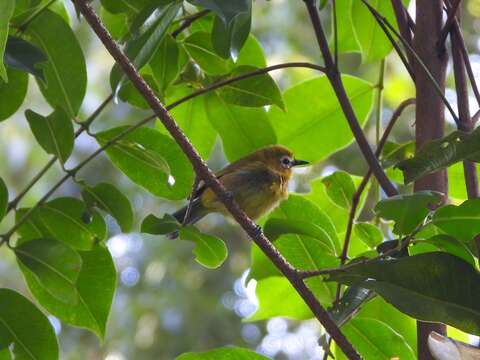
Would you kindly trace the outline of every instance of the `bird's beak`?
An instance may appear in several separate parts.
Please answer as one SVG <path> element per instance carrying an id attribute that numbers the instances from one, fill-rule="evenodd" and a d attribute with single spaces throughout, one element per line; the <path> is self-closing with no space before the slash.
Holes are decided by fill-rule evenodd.
<path id="1" fill-rule="evenodd" d="M 299 166 L 309 164 L 309 162 L 304 160 L 302 160 L 294 159 L 293 162 L 292 166 Z"/>

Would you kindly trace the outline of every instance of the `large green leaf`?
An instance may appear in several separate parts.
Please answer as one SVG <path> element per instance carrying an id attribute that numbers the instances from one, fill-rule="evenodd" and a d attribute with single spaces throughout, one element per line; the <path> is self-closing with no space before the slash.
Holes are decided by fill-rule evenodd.
<path id="1" fill-rule="evenodd" d="M 50 238 L 62 241 L 76 249 L 85 250 L 91 249 L 94 244 L 105 239 L 106 235 L 106 225 L 101 216 L 97 213 L 93 213 L 91 219 L 85 219 L 86 211 L 86 205 L 80 200 L 73 198 L 64 197 L 55 199 L 45 204 L 33 211 L 31 215 L 25 223 L 21 225 L 17 232 L 21 237 L 19 244 L 29 240 L 40 238 Z M 17 221 L 22 218 L 28 209 L 21 209 L 16 212 L 16 217 Z"/>
<path id="2" fill-rule="evenodd" d="M 85 59 L 81 48 L 70 26 L 58 15 L 46 9 L 34 19 L 27 29 L 27 33 L 31 36 L 34 42 L 40 47 L 47 57 L 47 62 L 41 64 L 45 77 L 45 82 L 38 81 L 39 86 L 44 96 L 53 107 L 62 107 L 70 117 L 74 117 L 78 112 L 86 92 L 87 80 Z"/>
<path id="3" fill-rule="evenodd" d="M 408 359 L 414 360 L 416 357 L 413 351 L 404 338 L 383 322 L 376 319 L 355 317 L 342 327 L 342 331 L 347 338 L 365 359 L 380 360 L 398 358 L 403 360 Z"/>
<path id="4" fill-rule="evenodd" d="M 120 40 L 127 35 L 129 30 L 127 22 L 128 22 L 128 17 L 125 13 L 114 14 L 106 9 L 103 5 L 100 9 L 100 17 L 105 26 L 111 35 L 115 40 Z"/>
<path id="5" fill-rule="evenodd" d="M 45 238 L 28 241 L 14 248 L 18 260 L 23 264 L 22 270 L 30 271 L 39 283 L 54 297 L 62 302 L 76 304 L 78 301 L 78 295 L 76 287 L 76 283 L 82 266 L 82 261 L 80 255 L 74 249 L 62 242 L 55 240 Z"/>
<path id="6" fill-rule="evenodd" d="M 184 199 L 191 191 L 191 185 L 193 181 L 193 173 L 190 163 L 178 145 L 169 137 L 154 129 L 142 127 L 130 133 L 115 145 L 109 147 L 106 151 L 111 161 L 127 176 L 134 182 L 157 196 L 173 199 Z M 97 134 L 97 140 L 102 145 L 111 140 L 129 128 L 123 125 Z"/>
<path id="7" fill-rule="evenodd" d="M 185 49 L 187 52 L 205 73 L 213 75 L 222 75 L 228 73 L 232 70 L 233 64 L 232 60 L 224 60 L 221 56 L 217 55 L 213 49 L 213 46 L 211 42 L 210 35 L 206 32 L 196 32 L 185 39 L 184 44 Z"/>
<path id="8" fill-rule="evenodd" d="M 231 1 L 215 0 L 188 0 L 193 4 L 197 5 L 202 6 L 212 11 L 221 18 L 224 23 L 228 24 L 239 14 L 249 11 L 251 4 L 251 0 L 235 0 Z"/>
<path id="9" fill-rule="evenodd" d="M 235 347 L 226 347 L 224 348 L 220 348 L 204 352 L 200 352 L 192 353 L 194 352 L 185 353 L 177 357 L 176 360 L 215 360 L 222 359 L 229 360 L 227 359 L 236 360 L 267 360 L 268 358 L 264 356 L 247 349 Z"/>
<path id="10" fill-rule="evenodd" d="M 105 334 L 106 324 L 110 310 L 116 286 L 116 273 L 114 264 L 110 254 L 105 247 L 99 245 L 90 251 L 83 251 L 79 252 L 82 260 L 82 267 L 77 280 L 77 285 L 79 300 L 76 304 L 67 304 L 55 298 L 48 292 L 45 289 L 31 273 L 22 271 L 28 286 L 33 295 L 44 308 L 53 315 L 68 324 L 79 327 L 86 328 L 96 333 L 99 337 L 103 338 Z"/>
<path id="11" fill-rule="evenodd" d="M 161 12 L 158 16 L 141 35 L 127 42 L 125 50 L 126 54 L 138 70 L 139 70 L 148 63 L 160 46 L 164 37 L 167 32 L 168 28 L 180 9 L 182 4 L 180 1 L 173 1 L 162 7 Z M 118 84 L 126 77 L 118 65 L 115 65 L 112 70 L 110 81 L 113 90 L 116 91 Z"/>
<path id="12" fill-rule="evenodd" d="M 364 264 L 359 264 L 341 272 L 331 275 L 329 279 L 346 284 L 356 284 L 363 281 L 362 286 L 373 290 L 401 311 L 411 316 L 424 321 L 441 322 L 471 334 L 480 335 L 480 304 L 472 294 L 480 294 L 480 275 L 470 264 L 455 256 L 440 252 L 433 252 L 398 259 L 380 260 Z"/>
<path id="13" fill-rule="evenodd" d="M 160 94 L 164 95 L 166 90 L 176 78 L 178 75 L 180 70 L 179 63 L 179 55 L 180 50 L 176 41 L 171 35 L 167 35 L 162 41 L 159 47 L 151 59 L 149 63 L 151 69 L 155 80 L 159 89 Z"/>
<path id="14" fill-rule="evenodd" d="M 196 244 L 193 252 L 196 256 L 195 260 L 205 267 L 212 269 L 217 268 L 222 265 L 228 254 L 227 248 L 224 242 L 220 238 L 202 233 L 193 226 L 189 226 L 180 228 L 180 239 L 191 241 Z"/>
<path id="15" fill-rule="evenodd" d="M 353 136 L 336 96 L 326 76 L 322 76 L 306 81 L 287 90 L 284 95 L 287 113 L 273 107 L 267 114 L 277 134 L 278 142 L 290 148 L 298 158 L 314 162 L 318 161 L 348 145 L 352 141 Z M 344 75 L 342 79 L 348 96 L 353 106 L 356 115 L 361 125 L 365 123 L 372 106 L 373 94 L 373 87 L 370 83 L 355 77 Z"/>
<path id="16" fill-rule="evenodd" d="M 357 40 L 353 25 L 352 14 L 352 6 L 353 0 L 344 0 L 336 2 L 337 28 L 337 50 L 339 53 L 350 52 L 356 52 L 360 51 L 360 47 Z M 333 51 L 334 46 L 333 29 L 333 21 L 332 24 L 332 35 L 330 41 L 330 46 Z M 333 6 L 332 9 L 333 12 Z"/>
<path id="17" fill-rule="evenodd" d="M 201 97 L 196 97 L 172 109 L 170 113 L 185 134 L 192 143 L 203 158 L 207 159 L 209 156 L 215 141 L 217 135 L 215 130 L 212 126 L 207 116 L 204 99 Z M 173 87 L 167 99 L 167 104 L 172 102 L 190 94 L 193 90 L 185 85 Z M 157 128 L 164 133 L 168 133 L 161 122 L 157 122 Z"/>
<path id="18" fill-rule="evenodd" d="M 82 192 L 82 196 L 88 206 L 93 206 L 105 211 L 114 217 L 121 228 L 123 232 L 128 232 L 131 230 L 133 223 L 133 210 L 129 200 L 124 194 L 113 185 L 108 183 L 100 183 L 93 187 L 85 186 Z"/>
<path id="19" fill-rule="evenodd" d="M 58 343 L 52 326 L 46 316 L 29 301 L 25 297 L 14 291 L 9 289 L 0 289 L 0 351 L 6 349 L 13 343 L 12 355 L 15 359 L 58 360 L 59 350 Z"/>
<path id="20" fill-rule="evenodd" d="M 285 107 L 280 90 L 272 77 L 268 74 L 262 74 L 250 78 L 234 82 L 219 89 L 218 92 L 225 101 L 232 104 L 249 107 L 259 107 L 267 105 L 276 105 L 284 111 Z M 230 77 L 235 77 L 256 70 L 256 67 L 246 66 L 241 66 L 234 69 L 230 75 Z"/>
<path id="21" fill-rule="evenodd" d="M 388 198 L 379 202 L 375 208 L 375 212 L 384 219 L 396 221 L 393 229 L 396 234 L 410 234 L 417 226 L 421 224 L 430 211 L 434 210 L 434 207 L 440 204 L 443 197 L 441 193 L 430 191 L 421 191 L 416 193 L 408 195 L 399 195 Z"/>
<path id="22" fill-rule="evenodd" d="M 0 4 L 0 78 L 5 82 L 9 81 L 8 80 L 7 72 L 5 67 L 3 58 L 8 37 L 9 27 L 9 21 L 13 14 L 15 6 L 15 0 L 3 0 Z"/>
<path id="23" fill-rule="evenodd" d="M 56 156 L 63 164 L 68 159 L 73 149 L 74 143 L 74 131 L 72 123 L 67 114 L 62 108 L 58 107 L 49 115 L 45 117 L 31 110 L 26 110 L 25 115 L 32 131 L 37 141 L 46 152 Z"/>
<path id="24" fill-rule="evenodd" d="M 178 230 L 179 230 L 180 226 L 178 222 L 173 216 L 169 214 L 165 214 L 163 218 L 159 218 L 152 214 L 150 214 L 142 220 L 141 228 L 141 232 L 154 235 L 164 235 L 169 234 Z"/>
<path id="25" fill-rule="evenodd" d="M 220 135 L 225 153 L 229 161 L 234 161 L 264 146 L 277 143 L 276 136 L 271 124 L 266 115 L 265 110 L 258 108 L 247 108 L 234 105 L 228 104 L 216 94 L 211 93 L 205 98 L 206 104 L 206 111 L 210 122 Z"/>
<path id="26" fill-rule="evenodd" d="M 44 79 L 44 74 L 42 69 L 37 65 L 48 60 L 46 55 L 39 48 L 23 39 L 12 36 L 9 36 L 6 47 L 4 59 L 5 63 L 9 67 L 29 73 L 42 79 Z"/>
<path id="27" fill-rule="evenodd" d="M 263 48 L 257 39 L 251 33 L 247 39 L 247 40 L 239 53 L 235 63 L 236 66 L 240 66 L 245 65 L 261 68 L 266 67 L 267 64 Z"/>
<path id="28" fill-rule="evenodd" d="M 322 181 L 325 186 L 327 194 L 334 203 L 341 207 L 348 209 L 351 207 L 352 203 L 353 195 L 355 192 L 355 186 L 353 180 L 349 174 L 343 171 L 336 171 L 330 175 L 323 178 Z"/>
<path id="29" fill-rule="evenodd" d="M 446 233 L 456 238 L 467 242 L 471 240 L 480 233 L 480 199 L 471 199 L 473 200 L 468 200 L 458 206 L 453 205 L 449 205 L 439 208 L 434 214 L 431 221 L 438 227 Z"/>
<path id="30" fill-rule="evenodd" d="M 362 53 L 363 62 L 368 62 L 378 60 L 383 58 L 391 51 L 393 46 L 373 16 L 365 5 L 360 1 L 353 1 L 352 10 L 352 17 L 355 31 Z M 397 28 L 396 18 L 390 1 L 376 0 L 370 0 L 369 4 L 373 7 L 391 24 Z M 408 5 L 409 0 L 403 0 L 404 5 Z"/>
<path id="31" fill-rule="evenodd" d="M 7 83 L 0 79 L 0 121 L 5 120 L 15 113 L 22 104 L 26 96 L 28 85 L 28 74 L 11 68 L 7 67 L 8 83 Z"/>
<path id="32" fill-rule="evenodd" d="M 374 248 L 382 242 L 384 237 L 380 229 L 376 226 L 372 224 L 364 222 L 360 222 L 355 224 L 353 229 L 358 238 L 364 242 L 368 246 L 371 248 Z"/>
<path id="33" fill-rule="evenodd" d="M 6 213 L 8 205 L 8 190 L 6 185 L 2 178 L 0 178 L 0 221 L 2 220 Z"/>

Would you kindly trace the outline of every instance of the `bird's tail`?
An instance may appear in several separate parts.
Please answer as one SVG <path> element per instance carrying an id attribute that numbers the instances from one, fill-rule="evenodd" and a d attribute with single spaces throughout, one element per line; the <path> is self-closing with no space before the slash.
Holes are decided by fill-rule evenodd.
<path id="1" fill-rule="evenodd" d="M 188 204 L 171 215 L 179 222 L 184 225 L 190 225 L 195 223 L 201 219 L 209 213 L 209 210 L 204 207 L 201 202 L 199 197 L 192 202 L 190 212 L 185 220 L 186 213 L 188 208 Z M 178 237 L 179 231 L 175 231 L 167 235 L 169 238 L 174 239 Z"/>

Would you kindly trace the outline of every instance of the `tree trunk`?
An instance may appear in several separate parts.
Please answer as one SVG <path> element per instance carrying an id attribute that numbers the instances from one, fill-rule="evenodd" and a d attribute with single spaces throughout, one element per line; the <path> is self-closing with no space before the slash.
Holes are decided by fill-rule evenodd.
<path id="1" fill-rule="evenodd" d="M 416 0 L 416 25 L 414 41 L 414 49 L 437 81 L 440 87 L 444 92 L 447 58 L 446 51 L 437 51 L 437 42 L 442 26 L 442 0 Z M 425 144 L 433 139 L 442 137 L 444 133 L 444 105 L 441 99 L 437 94 L 431 82 L 419 64 L 415 63 L 414 68 L 416 83 L 416 141 L 417 151 L 421 149 Z M 442 324 L 426 323 L 418 320 L 417 330 L 418 360 L 434 360 L 429 352 L 427 342 L 429 334 L 432 330 L 446 335 L 446 327 Z M 417 180 L 414 185 L 414 191 L 427 190 L 435 190 L 447 194 L 448 190 L 448 180 L 446 170 L 442 170 Z"/>

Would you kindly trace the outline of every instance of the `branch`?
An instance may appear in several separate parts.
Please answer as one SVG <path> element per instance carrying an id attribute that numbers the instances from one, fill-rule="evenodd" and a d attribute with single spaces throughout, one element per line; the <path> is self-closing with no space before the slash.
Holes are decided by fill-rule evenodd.
<path id="1" fill-rule="evenodd" d="M 206 15 L 211 12 L 208 10 L 204 10 L 199 12 L 198 12 L 189 16 L 185 18 L 181 25 L 171 33 L 171 36 L 175 38 L 186 29 L 195 21 Z"/>
<path id="2" fill-rule="evenodd" d="M 84 0 L 75 0 L 75 3 L 86 20 L 115 60 L 147 102 L 166 128 L 182 149 L 191 162 L 195 172 L 212 190 L 222 202 L 234 218 L 252 239 L 287 278 L 302 297 L 313 313 L 333 338 L 346 355 L 351 359 L 360 359 L 359 355 L 340 331 L 328 313 L 321 305 L 314 295 L 298 275 L 298 271 L 294 269 L 269 241 L 253 221 L 242 211 L 198 154 L 198 153 L 169 114 L 167 110 L 160 102 L 152 90 L 140 75 L 133 65 L 112 38 L 90 5 Z"/>
<path id="3" fill-rule="evenodd" d="M 353 110 L 352 106 L 347 95 L 337 68 L 334 63 L 328 46 L 328 42 L 325 36 L 315 4 L 315 0 L 304 0 L 313 26 L 319 47 L 324 59 L 326 67 L 326 74 L 336 94 L 345 116 L 357 143 L 361 151 L 369 166 L 387 195 L 390 196 L 397 194 L 397 191 L 384 172 L 377 160 L 366 138 Z"/>
<path id="4" fill-rule="evenodd" d="M 451 7 L 449 12 L 448 17 L 443 28 L 442 29 L 437 42 L 437 48 L 440 50 L 444 50 L 445 46 L 445 42 L 448 35 L 456 18 L 456 16 L 457 10 L 460 4 L 461 0 L 455 0 L 455 1 Z"/>
<path id="5" fill-rule="evenodd" d="M 401 34 L 404 39 L 412 46 L 412 35 L 410 30 L 408 13 L 403 4 L 401 0 L 391 0 L 392 6 L 394 10 L 398 26 Z M 411 53 L 407 52 L 407 56 L 409 64 L 413 67 L 413 62 L 414 60 Z"/>
<path id="6" fill-rule="evenodd" d="M 336 0 L 332 0 L 333 19 L 333 23 L 334 43 L 334 63 L 337 68 L 339 67 L 338 58 L 338 30 L 337 17 L 337 13 Z"/>

